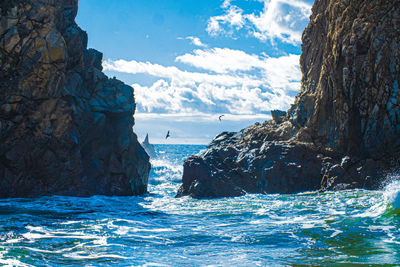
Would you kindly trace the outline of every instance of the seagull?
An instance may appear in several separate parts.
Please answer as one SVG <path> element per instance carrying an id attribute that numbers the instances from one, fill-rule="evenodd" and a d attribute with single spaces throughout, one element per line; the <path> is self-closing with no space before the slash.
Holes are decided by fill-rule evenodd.
<path id="1" fill-rule="evenodd" d="M 168 130 L 167 134 L 165 139 L 168 139 L 170 136 L 170 131 Z"/>
<path id="2" fill-rule="evenodd" d="M 221 118 L 226 115 L 220 115 L 219 117 L 219 121 L 222 121 Z"/>

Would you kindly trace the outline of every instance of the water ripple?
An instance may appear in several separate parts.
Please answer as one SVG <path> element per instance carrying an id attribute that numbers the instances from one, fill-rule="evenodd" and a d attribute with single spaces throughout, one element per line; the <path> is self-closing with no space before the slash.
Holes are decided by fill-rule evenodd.
<path id="1" fill-rule="evenodd" d="M 16 199 L 0 200 L 0 264 L 8 266 L 39 266 L 78 265 L 101 266 L 115 265 L 120 266 L 228 266 L 250 266 L 312 264 L 332 265 L 369 264 L 398 264 L 400 260 L 400 223 L 399 200 L 400 184 L 395 179 L 382 191 L 351 190 L 325 193 L 309 192 L 293 195 L 248 195 L 236 198 L 229 198 L 196 200 L 188 197 L 173 198 L 180 184 L 183 159 L 205 147 L 199 146 L 164 146 L 157 146 L 160 157 L 152 161 L 153 168 L 151 172 L 149 188 L 151 193 L 143 197 L 112 197 L 96 196 L 88 198 L 58 197 L 46 197 L 35 199 Z"/>

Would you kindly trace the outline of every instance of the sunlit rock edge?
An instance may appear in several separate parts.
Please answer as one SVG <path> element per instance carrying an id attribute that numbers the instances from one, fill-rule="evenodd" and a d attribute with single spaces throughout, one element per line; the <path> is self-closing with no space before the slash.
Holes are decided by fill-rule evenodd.
<path id="1" fill-rule="evenodd" d="M 238 196 L 248 193 L 293 193 L 314 190 L 336 190 L 354 188 L 374 189 L 381 186 L 387 174 L 397 170 L 400 148 L 400 111 L 399 107 L 400 101 L 399 85 L 400 79 L 400 1 L 372 0 L 317 0 L 314 4 L 309 24 L 302 35 L 302 53 L 300 62 L 303 77 L 301 89 L 292 106 L 285 114 L 278 111 L 272 112 L 273 120 L 251 126 L 236 133 L 221 133 L 208 146 L 206 150 L 185 160 L 182 184 L 177 194 L 178 197 L 188 195 L 199 198 L 206 197 L 215 197 Z"/>

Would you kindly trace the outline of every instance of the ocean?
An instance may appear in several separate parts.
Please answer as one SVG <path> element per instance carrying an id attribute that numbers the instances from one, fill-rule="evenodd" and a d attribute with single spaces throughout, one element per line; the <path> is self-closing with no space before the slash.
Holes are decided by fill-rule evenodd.
<path id="1" fill-rule="evenodd" d="M 176 199 L 175 195 L 180 185 L 184 159 L 206 147 L 195 145 L 155 145 L 159 157 L 152 160 L 153 167 L 150 175 L 149 194 L 141 197 L 113 197 L 97 196 L 86 198 L 62 197 L 58 196 L 33 199 L 10 199 L 0 200 L 0 265 L 21 266 L 110 266 L 289 266 L 305 264 L 323 265 L 378 264 L 400 264 L 400 213 L 396 208 L 400 208 L 400 184 L 393 175 L 389 184 L 380 191 L 352 190 L 322 193 L 312 192 L 290 195 L 247 195 L 242 197 L 198 200 L 187 197 Z"/>

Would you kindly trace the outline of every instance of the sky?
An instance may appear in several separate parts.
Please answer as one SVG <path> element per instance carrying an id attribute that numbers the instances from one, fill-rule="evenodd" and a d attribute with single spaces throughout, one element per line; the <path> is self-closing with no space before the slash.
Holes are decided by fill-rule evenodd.
<path id="1" fill-rule="evenodd" d="M 270 119 L 270 110 L 285 110 L 289 108 L 300 88 L 301 74 L 299 64 L 299 58 L 301 51 L 301 35 L 309 20 L 313 0 L 99 0 L 80 0 L 77 24 L 89 34 L 89 47 L 99 50 L 104 54 L 103 67 L 106 74 L 119 79 L 133 87 L 136 101 L 135 130 L 141 142 L 148 132 L 151 143 L 166 144 L 207 144 L 219 133 L 225 131 L 237 131 L 258 122 L 263 122 Z M 165 135 L 169 129 L 171 137 L 166 140 Z M 219 115 L 224 115 L 220 122 Z"/>

